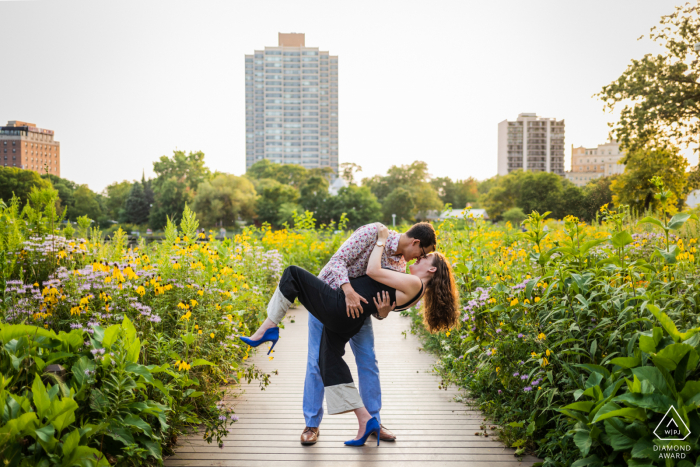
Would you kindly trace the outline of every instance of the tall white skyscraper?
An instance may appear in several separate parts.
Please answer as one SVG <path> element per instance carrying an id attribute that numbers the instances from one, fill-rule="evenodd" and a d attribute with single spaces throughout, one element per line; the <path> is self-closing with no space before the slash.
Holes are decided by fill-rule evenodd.
<path id="1" fill-rule="evenodd" d="M 498 124 L 498 175 L 505 175 L 514 170 L 521 169 L 525 171 L 543 171 L 556 173 L 564 177 L 564 154 L 565 124 L 564 120 L 539 117 L 534 113 L 521 113 L 515 121 L 504 120 Z"/>
<path id="2" fill-rule="evenodd" d="M 279 33 L 278 46 L 255 51 L 253 55 L 245 55 L 246 143 L 246 170 L 256 162 L 265 159 L 284 164 L 299 164 L 307 168 L 330 167 L 338 174 L 338 58 L 316 47 L 305 47 L 305 34 L 290 33 Z"/>

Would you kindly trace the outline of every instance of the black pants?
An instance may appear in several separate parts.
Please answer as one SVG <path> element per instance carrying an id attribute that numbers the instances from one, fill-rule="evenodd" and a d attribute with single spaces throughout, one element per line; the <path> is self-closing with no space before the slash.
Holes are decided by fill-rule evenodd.
<path id="1" fill-rule="evenodd" d="M 344 292 L 332 288 L 317 277 L 302 268 L 291 266 L 285 269 L 279 284 L 280 292 L 291 302 L 298 298 L 308 311 L 324 325 L 319 352 L 319 368 L 324 385 L 329 414 L 340 413 L 363 406 L 358 392 L 355 388 L 349 368 L 343 359 L 346 344 L 361 328 L 369 314 L 365 312 L 358 318 L 347 317 L 345 298 Z"/>

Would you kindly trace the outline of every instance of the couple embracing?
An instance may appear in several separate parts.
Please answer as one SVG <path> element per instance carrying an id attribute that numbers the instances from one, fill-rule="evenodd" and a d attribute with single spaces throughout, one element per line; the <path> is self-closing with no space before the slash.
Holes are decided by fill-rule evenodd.
<path id="1" fill-rule="evenodd" d="M 393 311 L 406 310 L 422 300 L 424 321 L 431 332 L 448 329 L 457 324 L 459 315 L 458 296 L 451 267 L 444 255 L 436 251 L 436 235 L 432 224 L 423 222 L 414 225 L 404 233 L 391 232 L 381 223 L 369 224 L 359 228 L 346 240 L 317 277 L 296 265 L 287 267 L 268 305 L 268 318 L 250 338 L 240 337 L 244 342 L 255 347 L 265 342 L 276 343 L 279 336 L 278 324 L 297 298 L 310 314 L 309 321 L 308 356 L 303 407 L 306 426 L 301 436 L 301 444 L 314 445 L 319 435 L 319 427 L 323 414 L 323 398 L 325 394 L 329 415 L 354 411 L 359 424 L 357 436 L 344 444 L 354 446 L 363 446 L 369 436 L 376 435 L 378 441 L 393 441 L 397 438 L 380 423 L 381 390 L 370 315 L 377 319 L 384 319 Z M 349 341 L 358 367 L 359 391 L 355 386 L 349 369 L 342 357 Z M 406 275 L 406 263 L 416 259 L 409 267 L 410 273 Z"/>

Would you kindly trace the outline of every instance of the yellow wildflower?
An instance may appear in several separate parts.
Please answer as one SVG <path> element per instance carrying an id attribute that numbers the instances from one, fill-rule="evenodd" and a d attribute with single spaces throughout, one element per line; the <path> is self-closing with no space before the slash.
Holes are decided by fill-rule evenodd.
<path id="1" fill-rule="evenodd" d="M 519 303 L 517 298 L 515 298 L 510 302 L 510 306 L 515 306 Z"/>
<path id="2" fill-rule="evenodd" d="M 211 339 L 215 338 L 215 334 L 213 333 L 211 333 L 210 336 L 210 338 L 213 338 Z"/>
<path id="3" fill-rule="evenodd" d="M 546 339 L 546 335 L 544 333 L 540 333 L 537 337 L 539 339 L 544 340 Z"/>
<path id="4" fill-rule="evenodd" d="M 535 297 L 534 300 L 535 303 L 537 303 L 542 299 L 539 297 Z"/>
<path id="5" fill-rule="evenodd" d="M 547 349 L 546 352 L 546 356 L 548 357 L 550 356 L 552 352 L 551 353 L 550 349 Z"/>

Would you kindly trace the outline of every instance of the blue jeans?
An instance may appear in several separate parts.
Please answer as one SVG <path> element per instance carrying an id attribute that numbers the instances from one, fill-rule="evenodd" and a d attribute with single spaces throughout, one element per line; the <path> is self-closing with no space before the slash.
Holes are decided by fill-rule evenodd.
<path id="1" fill-rule="evenodd" d="M 381 388 L 379 378 L 379 371 L 374 348 L 374 338 L 372 324 L 373 318 L 369 317 L 365 321 L 360 331 L 350 339 L 350 345 L 355 357 L 358 373 L 359 390 L 362 401 L 369 413 L 381 423 L 380 417 L 381 401 Z M 303 408 L 306 426 L 311 427 L 319 427 L 323 414 L 324 385 L 321 376 L 319 366 L 319 352 L 323 326 L 319 320 L 309 313 L 308 318 L 308 345 L 307 368 L 304 387 Z"/>

